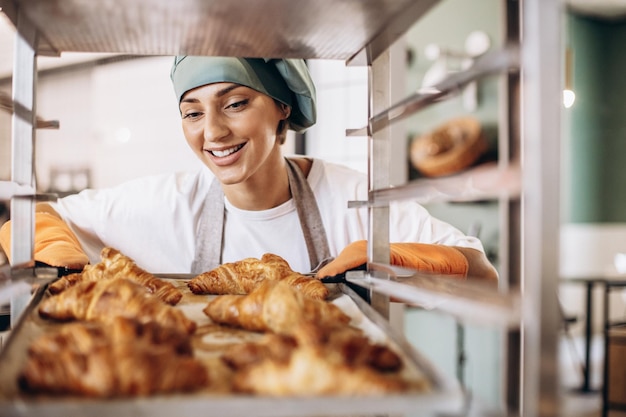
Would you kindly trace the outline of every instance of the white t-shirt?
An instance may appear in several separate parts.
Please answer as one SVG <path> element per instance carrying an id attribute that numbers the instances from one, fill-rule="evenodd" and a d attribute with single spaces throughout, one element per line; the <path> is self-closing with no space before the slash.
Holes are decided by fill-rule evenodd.
<path id="1" fill-rule="evenodd" d="M 112 188 L 97 190 L 88 190 L 58 200 L 53 206 L 74 231 L 93 264 L 100 261 L 99 251 L 106 246 L 114 247 L 133 259 L 141 267 L 154 273 L 189 273 L 195 254 L 197 230 L 202 207 L 214 177 L 210 170 L 204 168 L 197 172 L 170 174 L 137 179 Z M 233 262 L 248 257 L 260 257 L 267 252 L 274 253 L 286 259 L 294 270 L 306 273 L 310 270 L 308 253 L 294 202 L 290 200 L 278 207 L 261 211 L 240 210 L 225 201 L 226 216 L 222 262 Z M 352 241 L 367 239 L 368 223 L 367 208 L 348 208 L 348 200 L 367 201 L 367 175 L 349 168 L 315 159 L 307 179 L 315 195 L 329 243 L 330 255 L 335 256 Z M 403 201 L 391 203 L 390 208 L 390 241 L 433 243 L 473 248 L 483 251 L 482 244 L 477 238 L 466 236 L 454 227 L 433 217 L 419 203 Z"/>

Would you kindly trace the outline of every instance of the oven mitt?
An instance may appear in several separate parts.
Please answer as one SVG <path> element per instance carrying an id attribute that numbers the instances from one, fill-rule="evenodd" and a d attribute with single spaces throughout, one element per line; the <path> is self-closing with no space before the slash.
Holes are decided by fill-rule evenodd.
<path id="1" fill-rule="evenodd" d="M 78 240 L 69 227 L 64 221 L 52 214 L 38 211 L 35 215 L 35 227 L 34 260 L 53 267 L 65 267 L 68 269 L 82 270 L 85 265 L 89 263 L 88 256 L 84 253 Z M 11 248 L 11 222 L 7 221 L 0 229 L 0 245 L 7 255 L 8 259 L 11 259 L 10 246 Z"/>
<path id="2" fill-rule="evenodd" d="M 435 244 L 411 243 L 390 243 L 390 265 L 404 267 L 424 272 L 454 276 L 461 278 L 466 278 L 469 266 L 467 259 L 461 252 L 453 247 Z M 360 240 L 352 243 L 345 247 L 337 257 L 318 271 L 316 277 L 321 278 L 334 276 L 356 268 L 367 263 L 367 240 Z"/>

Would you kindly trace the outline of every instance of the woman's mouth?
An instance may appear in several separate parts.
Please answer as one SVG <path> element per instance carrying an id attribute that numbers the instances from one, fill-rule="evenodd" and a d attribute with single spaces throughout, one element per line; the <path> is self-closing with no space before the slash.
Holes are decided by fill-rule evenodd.
<path id="1" fill-rule="evenodd" d="M 209 150 L 208 152 L 212 154 L 214 156 L 220 158 L 226 157 L 238 151 L 245 146 L 245 142 L 244 144 L 237 145 L 227 149 L 221 150 Z"/>

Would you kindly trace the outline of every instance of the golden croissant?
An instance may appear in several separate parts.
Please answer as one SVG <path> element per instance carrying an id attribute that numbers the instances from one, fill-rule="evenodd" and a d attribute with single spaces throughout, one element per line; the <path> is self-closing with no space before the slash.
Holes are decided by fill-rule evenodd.
<path id="1" fill-rule="evenodd" d="M 221 295 L 210 301 L 203 311 L 207 315 L 216 323 L 228 325 L 254 331 L 270 331 L 281 334 L 291 335 L 300 325 L 310 322 L 314 322 L 323 327 L 340 326 L 350 322 L 350 318 L 335 305 L 322 300 L 310 298 L 282 281 L 264 281 L 248 295 Z"/>
<path id="2" fill-rule="evenodd" d="M 94 281 L 106 279 L 114 279 L 123 278 L 130 279 L 139 283 L 147 288 L 159 298 L 169 304 L 174 305 L 178 303 L 182 297 L 182 293 L 171 283 L 158 278 L 136 265 L 132 259 L 124 255 L 117 250 L 106 246 L 101 252 L 101 262 L 93 265 L 86 265 L 82 272 L 68 275 L 61 278 L 47 287 L 52 294 L 57 294 L 63 291 L 79 282 L 86 281 Z"/>
<path id="3" fill-rule="evenodd" d="M 327 299 L 329 292 L 325 285 L 317 279 L 300 274 L 292 270 L 286 260 L 275 254 L 265 253 L 260 260 L 256 258 L 247 258 L 236 262 L 223 264 L 212 270 L 198 275 L 189 281 L 188 286 L 194 294 L 247 294 L 254 290 L 263 280 L 282 280 L 312 298 L 321 299 Z"/>
<path id="4" fill-rule="evenodd" d="M 223 353 L 220 358 L 226 365 L 235 370 L 241 369 L 261 362 L 267 359 L 286 362 L 288 361 L 293 351 L 298 345 L 294 337 L 272 333 L 267 333 L 258 341 L 235 344 Z"/>
<path id="5" fill-rule="evenodd" d="M 268 333 L 258 341 L 244 343 L 233 346 L 221 356 L 222 361 L 234 370 L 241 369 L 268 360 L 284 363 L 288 363 L 291 355 L 294 351 L 302 347 L 324 349 L 327 357 L 333 357 L 339 363 L 353 367 L 366 366 L 380 372 L 395 372 L 400 370 L 403 365 L 401 358 L 391 349 L 385 345 L 371 342 L 367 336 L 359 329 L 348 325 L 329 329 L 323 329 L 313 323 L 308 323 L 301 326 L 290 336 Z"/>
<path id="6" fill-rule="evenodd" d="M 164 327 L 172 327 L 190 334 L 194 332 L 196 328 L 195 322 L 187 318 L 182 311 L 165 303 L 151 294 L 147 288 L 133 281 L 126 279 L 116 279 L 112 280 L 88 281 L 78 283 L 59 294 L 50 297 L 42 301 L 39 306 L 39 312 L 40 316 L 57 320 L 82 320 L 106 322 L 117 316 L 132 317 L 143 323 L 153 321 Z"/>
<path id="7" fill-rule="evenodd" d="M 42 335 L 29 346 L 27 359 L 17 379 L 23 390 L 32 393 L 41 393 L 103 397 L 148 395 L 158 393 L 195 390 L 207 385 L 209 376 L 204 365 L 192 356 L 188 339 L 171 338 L 153 323 L 142 324 L 132 319 L 116 317 L 107 324 L 92 322 L 71 323 L 56 331 Z"/>
<path id="8" fill-rule="evenodd" d="M 234 377 L 233 386 L 236 391 L 275 396 L 295 395 L 300 396 L 333 395 L 345 396 L 350 395 L 379 395 L 408 390 L 408 384 L 397 374 L 386 374 L 378 372 L 367 366 L 351 366 L 336 360 L 324 350 L 309 346 L 305 346 L 294 350 L 287 362 L 268 359 L 252 366 L 246 367 L 237 372 Z"/>

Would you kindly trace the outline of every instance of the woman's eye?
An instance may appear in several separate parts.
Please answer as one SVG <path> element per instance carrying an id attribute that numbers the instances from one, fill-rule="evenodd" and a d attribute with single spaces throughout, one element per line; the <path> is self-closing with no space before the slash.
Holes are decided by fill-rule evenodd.
<path id="1" fill-rule="evenodd" d="M 194 119 L 200 117 L 201 113 L 199 112 L 188 112 L 183 115 L 183 119 Z"/>
<path id="2" fill-rule="evenodd" d="M 226 106 L 227 109 L 231 109 L 236 110 L 240 109 L 246 105 L 248 104 L 248 99 L 243 100 L 237 101 Z"/>

